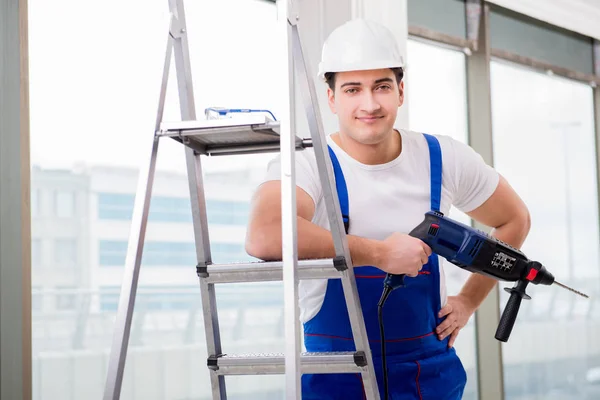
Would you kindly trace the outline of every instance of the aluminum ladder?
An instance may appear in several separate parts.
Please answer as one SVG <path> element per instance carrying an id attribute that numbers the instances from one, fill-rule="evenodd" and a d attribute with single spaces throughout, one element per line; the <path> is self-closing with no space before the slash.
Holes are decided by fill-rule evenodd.
<path id="1" fill-rule="evenodd" d="M 225 375 L 285 374 L 286 399 L 301 399 L 300 377 L 304 373 L 360 373 L 367 398 L 376 400 L 380 398 L 349 250 L 341 215 L 331 162 L 329 157 L 313 80 L 303 53 L 299 33 L 299 16 L 292 0 L 277 0 L 279 33 L 287 53 L 284 115 L 277 122 L 253 116 L 245 120 L 196 120 L 196 114 L 183 0 L 169 0 L 170 20 L 167 46 L 154 135 L 149 159 L 140 172 L 132 219 L 127 253 L 103 400 L 117 400 L 120 396 L 149 210 L 159 142 L 164 138 L 170 138 L 184 145 L 189 184 L 197 260 L 197 274 L 199 278 L 208 353 L 207 365 L 209 369 L 213 399 L 226 400 Z M 223 264 L 212 264 L 208 230 L 201 161 L 202 156 L 231 155 L 281 151 L 282 219 L 282 261 Z M 284 280 L 285 354 L 253 354 L 227 355 L 222 351 L 214 284 L 222 283 L 271 281 Z M 298 279 L 341 279 L 355 343 L 355 352 L 317 353 L 302 353 L 298 300 Z M 298 260 L 297 247 L 295 166 L 295 152 L 314 149 L 335 248 L 335 257 L 330 259 Z M 181 115 L 181 122 L 167 123 L 162 121 L 170 63 L 174 53 Z M 294 135 L 294 71 L 299 79 L 311 137 L 304 138 Z"/>

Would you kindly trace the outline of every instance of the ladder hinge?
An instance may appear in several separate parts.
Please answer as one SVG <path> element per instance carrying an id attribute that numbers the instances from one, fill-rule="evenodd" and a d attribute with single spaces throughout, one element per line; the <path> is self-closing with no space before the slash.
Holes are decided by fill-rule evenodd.
<path id="1" fill-rule="evenodd" d="M 286 0 L 287 2 L 287 18 L 290 25 L 297 25 L 297 24 L 299 20 L 299 12 L 295 1 L 291 0 Z"/>
<path id="2" fill-rule="evenodd" d="M 336 256 L 333 260 L 333 264 L 336 269 L 337 270 L 341 272 L 342 271 L 344 271 L 348 269 L 345 257 L 341 256 Z"/>
<path id="3" fill-rule="evenodd" d="M 207 358 L 207 364 L 208 368 L 215 371 L 219 369 L 218 364 L 218 358 L 223 356 L 225 354 L 219 354 L 217 355 L 212 355 Z"/>
<path id="4" fill-rule="evenodd" d="M 196 267 L 198 277 L 201 278 L 208 278 L 209 276 L 207 265 L 206 263 L 198 263 Z"/>
<path id="5" fill-rule="evenodd" d="M 354 353 L 354 361 L 356 365 L 360 367 L 364 367 L 367 366 L 367 360 L 364 351 L 358 351 Z"/>
<path id="6" fill-rule="evenodd" d="M 171 14 L 171 17 L 169 31 L 170 35 L 175 39 L 179 39 L 180 37 L 186 33 L 186 29 L 181 24 L 179 19 L 173 14 Z"/>

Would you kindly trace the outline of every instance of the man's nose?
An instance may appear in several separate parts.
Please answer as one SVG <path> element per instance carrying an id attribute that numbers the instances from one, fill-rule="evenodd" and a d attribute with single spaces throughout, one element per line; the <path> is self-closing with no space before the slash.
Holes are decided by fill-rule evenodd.
<path id="1" fill-rule="evenodd" d="M 381 107 L 377 100 L 371 91 L 364 91 L 363 93 L 363 97 L 361 105 L 362 110 L 370 114 L 371 114 L 379 110 Z"/>

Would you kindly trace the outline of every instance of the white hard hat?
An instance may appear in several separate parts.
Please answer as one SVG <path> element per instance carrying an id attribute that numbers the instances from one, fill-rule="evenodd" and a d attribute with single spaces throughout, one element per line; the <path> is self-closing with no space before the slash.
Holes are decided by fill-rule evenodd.
<path id="1" fill-rule="evenodd" d="M 324 79 L 325 73 L 330 72 L 335 72 L 404 67 L 404 58 L 400 52 L 396 39 L 390 30 L 381 24 L 363 19 L 353 19 L 336 28 L 329 36 L 323 46 L 321 60 L 318 73 L 319 79 Z"/>

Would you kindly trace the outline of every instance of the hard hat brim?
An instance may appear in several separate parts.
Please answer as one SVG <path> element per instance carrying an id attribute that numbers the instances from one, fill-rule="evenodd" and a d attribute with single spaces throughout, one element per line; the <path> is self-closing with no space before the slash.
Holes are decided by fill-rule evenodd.
<path id="1" fill-rule="evenodd" d="M 339 64 L 331 63 L 319 63 L 319 68 L 318 75 L 319 79 L 324 79 L 326 73 L 330 72 L 334 73 L 337 72 L 360 71 L 404 67 L 404 62 L 387 60 L 380 60 L 380 61 L 358 62 L 360 63 L 349 64 L 341 62 Z"/>

